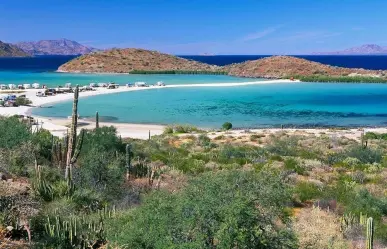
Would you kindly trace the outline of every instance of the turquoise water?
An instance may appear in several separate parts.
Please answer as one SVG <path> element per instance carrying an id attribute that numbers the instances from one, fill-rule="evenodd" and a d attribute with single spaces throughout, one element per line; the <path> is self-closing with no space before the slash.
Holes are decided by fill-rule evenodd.
<path id="1" fill-rule="evenodd" d="M 226 121 L 232 122 L 235 127 L 243 128 L 250 127 L 270 127 L 284 125 L 301 127 L 312 126 L 385 126 L 387 121 L 387 84 L 357 84 L 301 83 L 293 84 L 279 83 L 249 86 L 225 87 L 166 88 L 106 95 L 102 95 L 80 99 L 79 108 L 80 116 L 93 116 L 97 110 L 103 116 L 109 116 L 112 121 L 120 122 L 166 124 L 177 123 L 187 123 L 209 128 L 219 127 Z M 71 101 L 56 104 L 53 108 L 34 109 L 33 114 L 56 117 L 68 117 L 71 113 Z M 212 76 L 216 78 L 220 76 Z"/>
<path id="2" fill-rule="evenodd" d="M 252 79 L 241 78 L 222 75 L 139 75 L 117 74 L 80 74 L 58 73 L 53 72 L 37 73 L 25 71 L 0 71 L 0 84 L 31 84 L 36 82 L 42 85 L 46 85 L 50 87 L 64 86 L 67 83 L 72 83 L 73 86 L 77 85 L 87 85 L 92 82 L 113 82 L 124 85 L 126 83 L 133 83 L 137 81 L 144 81 L 150 84 L 154 84 L 160 81 L 164 81 L 167 85 L 178 84 L 189 84 L 212 83 L 246 82 Z"/>

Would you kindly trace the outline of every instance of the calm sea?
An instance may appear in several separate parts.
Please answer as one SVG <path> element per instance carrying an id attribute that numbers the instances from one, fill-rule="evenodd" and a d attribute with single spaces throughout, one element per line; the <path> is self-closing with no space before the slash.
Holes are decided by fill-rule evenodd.
<path id="1" fill-rule="evenodd" d="M 287 84 L 279 83 L 236 87 L 180 88 L 158 89 L 97 96 L 80 99 L 80 116 L 92 116 L 97 112 L 115 122 L 150 123 L 160 124 L 187 123 L 210 128 L 220 127 L 223 122 L 230 121 L 238 128 L 265 127 L 276 127 L 283 125 L 301 127 L 324 126 L 387 126 L 387 84 L 345 84 L 311 83 Z M 75 84 L 87 84 L 91 82 L 102 82 L 113 81 L 120 83 L 139 81 L 154 83 L 161 80 L 168 84 L 235 82 L 251 81 L 252 79 L 239 78 L 226 76 L 202 75 L 106 75 L 84 74 L 66 74 L 54 72 L 59 65 L 73 57 L 49 57 L 23 58 L 6 58 L 0 59 L 0 84 L 16 84 L 37 82 L 53 86 L 62 85 L 67 82 L 71 82 Z M 303 56 L 309 59 L 338 66 L 359 67 L 374 69 L 387 69 L 387 56 Z M 259 58 L 263 56 L 184 56 L 208 63 L 221 65 Z M 71 102 L 56 103 L 52 108 L 45 108 L 35 109 L 33 113 L 44 116 L 67 117 L 71 112 Z"/>

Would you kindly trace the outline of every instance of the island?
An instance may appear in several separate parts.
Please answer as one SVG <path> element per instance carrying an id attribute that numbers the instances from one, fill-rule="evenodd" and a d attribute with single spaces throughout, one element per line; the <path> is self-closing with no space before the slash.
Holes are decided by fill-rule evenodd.
<path id="1" fill-rule="evenodd" d="M 223 66 L 212 65 L 167 54 L 148 50 L 132 48 L 125 49 L 114 49 L 83 55 L 72 60 L 59 67 L 58 72 L 87 73 L 119 73 L 142 74 L 224 74 L 232 76 L 254 78 L 281 79 L 292 79 L 307 82 L 354 82 L 383 83 L 387 83 L 387 71 L 383 70 L 370 70 L 355 68 L 347 68 L 328 65 L 292 56 L 272 56 L 250 61 Z"/>
<path id="2" fill-rule="evenodd" d="M 105 73 L 136 73 L 140 74 L 163 73 L 167 74 L 184 73 L 194 74 L 198 73 L 219 74 L 223 73 L 222 67 L 207 64 L 182 58 L 175 56 L 154 51 L 132 48 L 125 49 L 113 49 L 89 54 L 78 57 L 70 61 L 59 67 L 58 72 Z"/>

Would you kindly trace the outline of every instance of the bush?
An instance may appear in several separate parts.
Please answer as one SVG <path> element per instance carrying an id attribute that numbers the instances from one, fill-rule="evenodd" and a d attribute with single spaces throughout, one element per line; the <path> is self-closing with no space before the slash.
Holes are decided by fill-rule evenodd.
<path id="1" fill-rule="evenodd" d="M 17 97 L 15 100 L 15 105 L 18 106 L 27 106 L 33 103 L 32 102 L 32 101 L 25 97 Z"/>
<path id="2" fill-rule="evenodd" d="M 232 129 L 233 125 L 232 127 L 232 123 L 228 122 L 226 122 L 222 125 L 222 129 L 227 130 L 228 130 Z"/>
<path id="3" fill-rule="evenodd" d="M 304 174 L 306 170 L 301 166 L 299 164 L 294 158 L 289 158 L 284 161 L 284 163 L 285 169 L 289 170 L 293 170 L 298 174 L 302 175 Z"/>
<path id="4" fill-rule="evenodd" d="M 315 184 L 302 181 L 304 182 L 299 182 L 296 186 L 294 191 L 295 191 L 301 202 L 305 202 L 306 201 L 315 199 L 321 196 L 322 192 L 321 191 Z"/>
<path id="5" fill-rule="evenodd" d="M 290 194 L 286 186 L 282 184 L 279 178 L 265 173 L 242 172 L 236 171 L 230 171 L 206 174 L 199 178 L 192 181 L 188 187 L 177 193 L 172 193 L 159 191 L 150 195 L 143 204 L 124 217 L 120 217 L 120 223 L 110 222 L 107 226 L 107 238 L 113 244 L 124 245 L 129 248 L 244 248 L 297 248 L 296 239 L 293 233 L 288 226 L 289 218 L 284 208 L 290 201 Z"/>
<path id="6" fill-rule="evenodd" d="M 19 146 L 24 142 L 30 141 L 32 136 L 32 135 L 28 126 L 20 121 L 17 117 L 10 117 L 8 118 L 0 117 L 0 148 L 5 148 L 10 149 L 14 147 Z"/>

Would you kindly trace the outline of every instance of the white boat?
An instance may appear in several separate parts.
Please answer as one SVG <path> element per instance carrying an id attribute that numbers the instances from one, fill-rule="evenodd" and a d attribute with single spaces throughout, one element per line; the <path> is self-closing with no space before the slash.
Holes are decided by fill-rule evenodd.
<path id="1" fill-rule="evenodd" d="M 158 83 L 157 81 L 157 86 L 165 86 L 165 85 L 163 81 L 159 81 Z"/>
<path id="2" fill-rule="evenodd" d="M 138 87 L 147 87 L 148 85 L 147 86 L 146 82 L 135 82 L 135 86 Z"/>
<path id="3" fill-rule="evenodd" d="M 36 83 L 33 83 L 32 86 L 34 89 L 39 89 L 40 88 L 40 84 Z"/>
<path id="4" fill-rule="evenodd" d="M 10 90 L 15 89 L 18 87 L 14 84 L 8 84 L 9 89 L 12 89 Z"/>
<path id="5" fill-rule="evenodd" d="M 26 89 L 30 89 L 31 88 L 31 84 L 23 84 L 23 87 Z"/>

